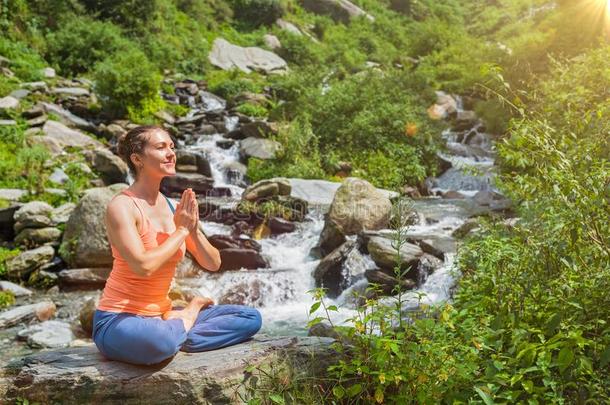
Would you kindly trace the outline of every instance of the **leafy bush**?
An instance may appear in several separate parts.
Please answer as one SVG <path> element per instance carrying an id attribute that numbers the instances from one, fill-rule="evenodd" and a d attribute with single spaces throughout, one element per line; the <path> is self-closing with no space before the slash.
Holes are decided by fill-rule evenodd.
<path id="1" fill-rule="evenodd" d="M 15 298 L 14 294 L 10 291 L 0 291 L 0 309 L 8 307 L 14 304 L 15 302 Z"/>
<path id="2" fill-rule="evenodd" d="M 0 36 L 0 54 L 11 61 L 10 68 L 19 79 L 26 81 L 31 81 L 40 80 L 42 76 L 41 70 L 47 65 L 38 53 L 24 42 L 10 40 L 8 37 Z"/>
<path id="3" fill-rule="evenodd" d="M 50 33 L 47 37 L 47 50 L 46 55 L 49 61 L 59 66 L 63 75 L 77 75 L 88 71 L 98 62 L 104 59 L 109 55 L 126 47 L 126 39 L 122 38 L 121 29 L 109 22 L 98 21 L 88 17 L 74 17 L 65 20 L 58 30 Z"/>
<path id="4" fill-rule="evenodd" d="M 263 91 L 263 79 L 255 73 L 247 75 L 237 69 L 233 69 L 228 71 L 214 69 L 209 71 L 205 77 L 210 91 L 230 101 L 231 100 L 238 95 L 243 92 L 259 93 Z"/>
<path id="5" fill-rule="evenodd" d="M 5 264 L 6 260 L 16 256 L 20 253 L 20 249 L 9 249 L 2 247 L 0 247 L 0 279 L 2 279 L 6 278 L 6 268 Z"/>
<path id="6" fill-rule="evenodd" d="M 235 18 L 242 21 L 245 25 L 257 27 L 261 25 L 270 25 L 283 15 L 284 11 L 279 1 L 277 0 L 232 0 L 232 6 Z"/>
<path id="7" fill-rule="evenodd" d="M 236 109 L 237 112 L 253 117 L 266 117 L 268 113 L 267 109 L 261 105 L 249 103 L 244 103 L 239 105 Z"/>
<path id="8" fill-rule="evenodd" d="M 139 109 L 151 102 L 156 103 L 159 98 L 159 93 L 161 76 L 155 67 L 140 50 L 132 48 L 125 51 L 119 52 L 98 63 L 95 68 L 95 88 L 101 99 L 103 107 L 115 115 L 124 115 L 129 109 Z"/>

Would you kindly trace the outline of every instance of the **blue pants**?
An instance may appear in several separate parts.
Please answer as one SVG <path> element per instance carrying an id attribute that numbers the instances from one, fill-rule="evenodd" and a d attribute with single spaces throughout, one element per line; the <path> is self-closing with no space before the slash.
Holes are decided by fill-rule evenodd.
<path id="1" fill-rule="evenodd" d="M 180 350 L 186 352 L 198 352 L 212 350 L 242 342 L 257 333 L 262 324 L 261 313 L 256 309 L 248 305 L 211 305 L 201 310 L 192 328 L 186 333 L 182 319 L 164 320 L 160 317 L 151 317 L 122 312 L 118 313 L 96 310 L 94 314 L 92 337 L 99 350 L 106 358 L 136 364 L 156 364 L 173 356 Z M 174 310 L 183 309 L 175 306 Z"/>

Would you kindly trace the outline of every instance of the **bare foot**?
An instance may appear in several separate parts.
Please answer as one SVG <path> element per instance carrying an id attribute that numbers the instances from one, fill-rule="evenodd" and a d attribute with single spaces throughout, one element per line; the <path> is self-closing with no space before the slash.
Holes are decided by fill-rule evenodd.
<path id="1" fill-rule="evenodd" d="M 162 319 L 166 320 L 171 319 L 182 319 L 186 331 L 191 329 L 196 319 L 199 312 L 202 308 L 207 306 L 213 304 L 213 300 L 207 297 L 195 296 L 185 308 L 181 310 L 174 310 L 166 312 L 162 315 Z"/>

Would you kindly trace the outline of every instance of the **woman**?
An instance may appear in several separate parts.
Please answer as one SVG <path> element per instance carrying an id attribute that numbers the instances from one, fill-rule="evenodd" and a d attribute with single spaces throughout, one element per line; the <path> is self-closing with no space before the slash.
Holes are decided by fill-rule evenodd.
<path id="1" fill-rule="evenodd" d="M 105 219 L 108 237 L 113 255 L 113 267 L 94 315 L 93 339 L 97 347 L 107 358 L 137 364 L 156 364 L 171 357 L 179 351 L 196 352 L 210 350 L 242 342 L 256 333 L 261 327 L 261 315 L 255 308 L 242 305 L 217 305 L 208 297 L 194 297 L 186 307 L 172 308 L 168 293 L 177 264 L 188 250 L 200 265 L 210 271 L 219 271 L 220 255 L 199 229 L 199 212 L 195 194 L 190 188 L 184 191 L 178 204 L 159 192 L 161 180 L 166 176 L 175 175 L 176 153 L 172 137 L 163 128 L 155 126 L 140 126 L 129 131 L 119 142 L 118 148 L 120 157 L 126 161 L 136 180 L 131 186 L 114 196 L 107 207 Z"/>

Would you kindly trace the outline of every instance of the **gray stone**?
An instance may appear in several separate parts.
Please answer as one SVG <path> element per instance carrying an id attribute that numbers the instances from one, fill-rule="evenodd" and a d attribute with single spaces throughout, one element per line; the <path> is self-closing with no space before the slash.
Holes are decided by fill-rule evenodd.
<path id="1" fill-rule="evenodd" d="M 89 90 L 85 88 L 75 87 L 57 87 L 59 88 L 55 88 L 51 89 L 51 93 L 56 94 L 71 96 L 89 96 Z"/>
<path id="2" fill-rule="evenodd" d="M 223 111 L 226 107 L 226 101 L 220 97 L 212 93 L 201 90 L 198 93 L 202 103 L 204 107 L 203 112 L 219 112 Z"/>
<path id="3" fill-rule="evenodd" d="M 44 146 L 50 153 L 54 157 L 55 157 L 64 153 L 63 150 L 64 144 L 55 138 L 50 136 L 44 135 L 36 135 L 28 137 L 32 144 L 39 144 Z M 40 128 L 29 128 L 31 129 L 35 129 L 40 133 Z"/>
<path id="4" fill-rule="evenodd" d="M 26 322 L 37 317 L 38 320 L 44 321 L 50 319 L 55 314 L 56 306 L 52 301 L 44 301 L 37 303 L 13 307 L 0 313 L 0 329 L 9 327 L 17 324 L 21 322 Z M 1 394 L 0 397 L 4 397 Z"/>
<path id="5" fill-rule="evenodd" d="M 240 141 L 240 151 L 244 156 L 249 157 L 253 157 L 261 159 L 273 159 L 278 151 L 281 150 L 281 143 L 271 140 L 252 137 L 244 139 Z"/>
<path id="6" fill-rule="evenodd" d="M 327 206 L 331 204 L 337 191 L 342 183 L 323 180 L 307 179 L 289 178 L 292 189 L 291 196 L 300 198 L 313 205 Z M 377 191 L 384 195 L 386 198 L 391 199 L 396 197 L 400 194 L 394 191 L 386 190 L 377 188 Z"/>
<path id="7" fill-rule="evenodd" d="M 47 243 L 56 241 L 60 240 L 61 236 L 61 232 L 59 229 L 52 227 L 46 227 L 44 228 L 26 228 L 22 230 L 17 234 L 15 238 L 15 242 L 20 245 L 25 245 L 31 247 L 36 247 Z"/>
<path id="8" fill-rule="evenodd" d="M 104 148 L 84 152 L 87 162 L 99 173 L 105 184 L 126 183 L 129 172 L 129 166 L 120 157 L 114 154 L 109 150 Z"/>
<path id="9" fill-rule="evenodd" d="M 246 390 L 244 384 L 249 386 L 252 373 L 245 368 L 250 365 L 268 369 L 270 365 L 287 361 L 295 373 L 308 378 L 325 376 L 329 364 L 336 361 L 338 354 L 329 346 L 335 339 L 316 337 L 272 337 L 259 334 L 248 341 L 219 349 L 197 353 L 178 352 L 171 360 L 153 366 L 138 366 L 106 359 L 93 344 L 77 347 L 47 351 L 11 361 L 0 378 L 0 397 L 11 403 L 20 398 L 28 398 L 29 402 L 73 404 L 92 403 L 117 404 L 166 403 L 215 404 L 242 404 Z"/>
<path id="10" fill-rule="evenodd" d="M 304 9 L 313 13 L 324 15 L 328 15 L 336 21 L 347 23 L 353 18 L 363 16 L 369 20 L 374 22 L 375 18 L 354 4 L 346 0 L 301 0 L 300 3 Z"/>
<path id="11" fill-rule="evenodd" d="M 228 270 L 251 269 L 268 268 L 269 264 L 265 258 L 257 251 L 253 249 L 239 248 L 220 249 L 221 263 L 220 271 L 224 271 Z"/>
<path id="12" fill-rule="evenodd" d="M 327 255 L 346 241 L 346 237 L 341 228 L 336 225 L 333 220 L 326 218 L 323 229 L 320 234 L 320 238 L 318 243 L 321 257 L 323 257 Z"/>
<path id="13" fill-rule="evenodd" d="M 61 123 L 56 121 L 48 120 L 44 125 L 42 129 L 45 135 L 54 139 L 63 147 L 69 146 L 80 147 L 82 148 L 91 146 L 95 148 L 106 148 L 103 144 L 93 138 L 73 129 L 67 127 Z"/>
<path id="14" fill-rule="evenodd" d="M 277 36 L 269 34 L 266 34 L 263 36 L 263 40 L 266 46 L 272 50 L 276 50 L 280 48 L 281 48 L 281 44 Z"/>
<path id="15" fill-rule="evenodd" d="M 46 67 L 42 69 L 41 72 L 44 78 L 52 78 L 56 77 L 56 72 L 53 68 L 49 67 Z"/>
<path id="16" fill-rule="evenodd" d="M 43 114 L 43 115 L 30 119 L 27 122 L 28 126 L 32 127 L 36 127 L 41 126 L 48 120 L 48 117 L 47 116 Z"/>
<path id="17" fill-rule="evenodd" d="M 69 177 L 61 168 L 55 168 L 53 172 L 49 177 L 49 180 L 57 184 L 64 184 L 71 179 Z"/>
<path id="18" fill-rule="evenodd" d="M 224 70 L 229 70 L 233 68 L 237 68 L 246 73 L 254 71 L 261 71 L 267 73 L 271 73 L 277 71 L 285 71 L 287 64 L 284 60 L 275 54 L 257 47 L 241 47 L 230 43 L 223 38 L 217 37 L 214 42 L 212 49 L 209 55 L 209 61 L 214 65 Z"/>
<path id="19" fill-rule="evenodd" d="M 66 223 L 68 221 L 71 214 L 76 207 L 76 203 L 67 202 L 69 203 L 65 203 L 58 207 L 53 209 L 51 213 L 51 217 L 52 225 L 56 226 L 62 223 Z"/>
<path id="20" fill-rule="evenodd" d="M 106 229 L 104 218 L 107 205 L 114 196 L 129 185 L 123 183 L 119 183 L 108 187 L 93 188 L 86 191 L 74 210 L 66 224 L 59 253 L 64 261 L 72 268 L 91 267 L 111 267 L 113 262 L 112 253 L 107 240 Z"/>
<path id="21" fill-rule="evenodd" d="M 16 202 L 20 200 L 21 198 L 27 194 L 27 190 L 17 189 L 0 188 L 0 199 L 7 200 L 12 202 Z"/>
<path id="22" fill-rule="evenodd" d="M 378 284 L 381 289 L 381 293 L 386 295 L 393 294 L 395 286 L 400 286 L 402 291 L 409 290 L 415 288 L 416 284 L 414 280 L 408 279 L 404 279 L 400 280 L 378 269 L 372 270 L 365 270 L 365 276 L 369 283 L 374 283 Z"/>
<path id="23" fill-rule="evenodd" d="M 397 263 L 398 259 L 397 250 L 393 245 L 394 241 L 388 238 L 381 236 L 371 236 L 368 242 L 367 248 L 371 257 L 380 268 L 385 269 L 392 270 Z M 423 252 L 419 246 L 407 242 L 403 244 L 400 250 L 400 266 L 403 270 L 407 268 L 415 269 L 417 267 L 420 258 L 423 254 Z"/>
<path id="24" fill-rule="evenodd" d="M 17 122 L 14 120 L 7 120 L 4 119 L 0 120 L 0 126 L 13 126 L 17 125 Z"/>
<path id="25" fill-rule="evenodd" d="M 30 296 L 32 295 L 32 291 L 26 288 L 12 282 L 3 280 L 0 280 L 0 291 L 8 291 L 12 292 L 15 297 Z"/>
<path id="26" fill-rule="evenodd" d="M 27 340 L 28 345 L 33 348 L 59 348 L 68 347 L 75 338 L 69 323 L 55 320 L 49 320 L 39 324 L 33 325 L 18 332 L 17 337 L 23 340 Z"/>
<path id="27" fill-rule="evenodd" d="M 242 194 L 242 200 L 254 201 L 265 198 L 268 198 L 280 195 L 289 196 L 291 192 L 291 186 L 289 181 L 285 178 L 274 178 L 261 180 L 247 187 Z"/>
<path id="28" fill-rule="evenodd" d="M 23 205 L 15 212 L 14 217 L 15 224 L 14 228 L 15 232 L 19 232 L 24 228 L 37 228 L 46 227 L 51 224 L 51 219 L 50 217 L 53 207 L 47 203 L 42 201 L 32 201 Z"/>
<path id="29" fill-rule="evenodd" d="M 19 105 L 20 104 L 19 99 L 15 98 L 11 96 L 5 96 L 7 97 L 0 98 L 0 110 L 12 110 L 16 109 Z"/>
<path id="30" fill-rule="evenodd" d="M 29 91 L 25 89 L 18 89 L 13 91 L 8 95 L 10 96 L 20 100 L 26 97 L 30 94 L 30 91 Z"/>
<path id="31" fill-rule="evenodd" d="M 181 193 L 188 188 L 192 188 L 195 193 L 200 194 L 204 194 L 213 188 L 214 180 L 210 177 L 197 173 L 192 173 L 178 172 L 177 175 L 164 177 L 161 183 L 161 190 L 164 194 L 168 195 L 172 193 Z"/>
<path id="32" fill-rule="evenodd" d="M 94 267 L 90 268 L 70 269 L 61 270 L 58 274 L 59 282 L 62 290 L 72 290 L 77 289 L 81 290 L 96 289 L 102 289 L 111 271 L 110 267 Z"/>
<path id="33" fill-rule="evenodd" d="M 37 268 L 51 260 L 55 253 L 54 248 L 50 246 L 46 245 L 34 249 L 28 250 L 6 261 L 6 268 L 8 276 L 15 279 L 24 278 Z"/>
<path id="34" fill-rule="evenodd" d="M 337 191 L 332 202 L 329 213 L 329 218 L 337 224 L 345 235 L 352 235 L 364 230 L 375 230 L 387 227 L 391 212 L 392 205 L 389 199 L 382 193 L 365 180 L 353 177 L 348 177 L 343 182 Z"/>
<path id="35" fill-rule="evenodd" d="M 41 104 L 44 109 L 47 113 L 51 113 L 59 117 L 62 122 L 66 125 L 75 127 L 79 129 L 91 132 L 95 132 L 96 128 L 92 123 L 82 118 L 75 115 L 69 111 L 55 104 L 44 102 Z"/>
<path id="36" fill-rule="evenodd" d="M 330 298 L 336 298 L 346 288 L 349 281 L 343 277 L 343 265 L 349 254 L 356 246 L 356 242 L 352 240 L 348 240 L 325 257 L 320 261 L 313 274 L 316 283 L 316 287 L 323 287 L 328 289 L 327 293 Z"/>
<path id="37" fill-rule="evenodd" d="M 46 90 L 47 88 L 47 84 L 43 81 L 37 81 L 35 82 L 28 82 L 22 83 L 21 82 L 20 87 L 32 90 Z"/>
<path id="38" fill-rule="evenodd" d="M 276 19 L 276 24 L 282 29 L 289 32 L 299 36 L 303 34 L 302 33 L 299 29 L 298 27 L 291 23 L 282 19 L 278 19 L 277 21 Z"/>
<path id="39" fill-rule="evenodd" d="M 272 135 L 277 135 L 279 129 L 278 124 L 274 122 L 258 121 L 252 121 L 254 122 L 247 123 L 241 126 L 240 130 L 245 137 L 266 138 Z"/>

